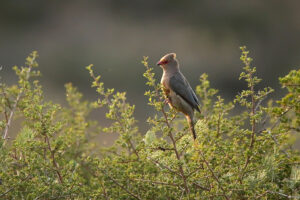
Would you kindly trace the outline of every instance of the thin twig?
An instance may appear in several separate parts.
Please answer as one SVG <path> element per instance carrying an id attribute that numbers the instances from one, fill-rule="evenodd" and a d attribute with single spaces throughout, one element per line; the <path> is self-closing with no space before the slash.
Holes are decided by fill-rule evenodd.
<path id="1" fill-rule="evenodd" d="M 221 117 L 221 113 L 219 112 L 218 116 L 217 129 L 217 137 L 219 137 L 220 133 L 220 129 Z"/>
<path id="2" fill-rule="evenodd" d="M 131 148 L 132 149 L 134 153 L 138 158 L 139 160 L 139 155 L 131 140 L 129 139 L 128 138 L 128 143 Z M 116 120 L 120 125 L 122 129 L 122 130 L 125 134 L 126 130 L 123 124 L 120 119 L 120 118 L 116 113 Z M 108 97 L 108 95 L 104 95 L 104 97 L 110 107 L 112 104 L 112 103 Z M 94 81 L 98 83 L 97 77 L 95 76 L 93 72 L 89 74 L 91 75 L 91 76 L 94 80 Z M 130 155 L 130 148 L 128 152 L 129 152 Z M 123 103 L 124 105 L 124 102 Z"/>
<path id="3" fill-rule="evenodd" d="M 281 117 L 282 117 L 287 113 L 294 107 L 292 106 L 291 106 L 282 113 L 280 115 L 276 121 L 272 126 L 268 132 L 271 138 L 272 138 L 276 145 L 280 144 L 278 142 L 278 141 L 274 135 L 272 135 L 271 131 L 280 123 Z M 265 124 L 267 119 L 267 117 L 263 123 L 263 127 L 262 129 L 257 132 L 259 133 L 263 133 L 261 132 L 268 130 L 265 128 Z M 288 157 L 289 157 L 288 153 L 285 150 L 281 149 L 282 152 Z"/>
<path id="4" fill-rule="evenodd" d="M 282 117 L 293 108 L 293 106 L 289 106 L 291 107 L 287 107 L 289 108 L 287 109 L 282 113 L 279 115 L 276 121 L 272 126 L 270 129 L 271 130 L 272 130 L 280 123 L 281 117 Z M 265 126 L 264 128 L 266 122 L 264 122 L 268 119 L 266 118 L 263 122 L 263 128 L 257 132 L 260 133 L 266 130 Z"/>
<path id="5" fill-rule="evenodd" d="M 177 149 L 176 142 L 173 136 L 171 131 L 171 127 L 169 122 L 168 117 L 164 109 L 164 105 L 163 103 L 161 110 L 165 119 L 164 121 L 168 128 L 168 134 L 172 142 L 174 150 L 177 160 L 181 161 L 180 156 L 180 155 Z M 179 165 L 179 172 L 182 179 L 183 179 L 185 191 L 188 195 L 190 191 L 189 190 L 187 182 L 187 179 L 184 173 L 183 169 L 181 165 Z M 156 97 L 160 100 L 158 101 L 164 102 L 164 100 L 163 96 L 160 95 L 159 90 L 160 89 L 162 89 L 161 85 L 156 86 L 155 82 L 155 80 L 153 84 Z M 149 69 L 148 65 L 145 65 L 147 69 L 148 71 Z M 170 120 L 172 121 L 174 118 Z"/>
<path id="6" fill-rule="evenodd" d="M 223 188 L 221 183 L 219 179 L 214 172 L 210 166 L 208 162 L 205 158 L 204 155 L 200 149 L 198 150 L 204 162 L 211 173 L 213 178 L 215 179 L 223 193 L 223 196 L 228 200 L 229 200 L 229 197 L 227 196 L 225 191 L 224 188 Z"/>
<path id="7" fill-rule="evenodd" d="M 289 199 L 300 199 L 300 196 L 296 196 L 288 195 L 278 192 L 272 191 L 267 191 L 267 193 L 276 194 L 277 194 L 281 196 L 285 197 Z"/>
<path id="8" fill-rule="evenodd" d="M 175 184 L 163 182 L 150 180 L 140 179 L 134 179 L 134 181 L 148 182 L 154 184 L 164 185 L 168 186 L 177 187 L 180 185 L 176 184 Z"/>
<path id="9" fill-rule="evenodd" d="M 103 194 L 106 200 L 109 200 L 108 194 L 107 194 L 105 186 L 103 183 L 104 182 L 101 183 L 103 190 Z"/>
<path id="10" fill-rule="evenodd" d="M 172 151 L 175 149 L 173 148 L 167 148 L 159 146 L 156 148 L 149 148 L 153 150 L 167 151 Z"/>
<path id="11" fill-rule="evenodd" d="M 8 132 L 9 128 L 11 125 L 12 120 L 17 106 L 20 99 L 23 93 L 24 92 L 20 91 L 16 99 L 12 109 L 11 111 L 7 122 L 5 128 L 3 135 L 4 145 L 5 143 L 5 142 L 8 136 Z"/>
<path id="12" fill-rule="evenodd" d="M 164 104 L 161 109 L 162 112 L 165 119 L 165 122 L 168 128 L 168 133 L 173 145 L 174 151 L 176 155 L 177 160 L 181 161 L 180 156 L 180 155 L 177 149 L 176 142 L 173 136 L 171 131 L 171 127 L 169 123 L 168 117 L 164 109 Z M 181 165 L 179 165 L 179 170 L 181 178 L 182 177 L 184 184 L 185 191 L 189 194 L 189 190 L 187 182 L 187 179 L 184 173 L 183 169 Z M 158 87 L 155 87 L 155 91 L 156 95 L 162 102 L 164 101 L 162 96 L 159 95 Z M 175 117 L 174 118 L 170 120 L 172 121 Z"/>
<path id="13" fill-rule="evenodd" d="M 51 147 L 49 139 L 46 133 L 45 135 L 45 140 L 48 146 L 48 150 L 49 150 L 51 155 L 52 163 L 55 168 L 55 170 L 59 179 L 60 183 L 63 184 L 63 179 L 61 174 L 59 170 L 59 168 L 55 159 L 55 155 L 53 154 L 55 154 Z"/>
<path id="14" fill-rule="evenodd" d="M 203 169 L 203 165 L 201 163 L 201 167 L 199 167 L 194 170 L 187 175 L 186 174 L 187 179 L 189 177 L 201 169 Z"/>
<path id="15" fill-rule="evenodd" d="M 267 96 L 266 94 L 265 96 L 260 99 L 257 103 L 254 110 L 257 111 L 260 105 Z"/>
<path id="16" fill-rule="evenodd" d="M 100 169 L 106 176 L 118 186 L 125 191 L 130 195 L 136 199 L 141 200 L 141 198 L 137 195 L 133 193 L 126 188 L 113 178 L 110 176 L 108 174 L 105 170 L 101 169 Z"/>
<path id="17" fill-rule="evenodd" d="M 11 108 L 10 104 L 9 99 L 6 94 L 4 86 L 2 83 L 0 83 L 2 88 L 2 94 L 4 98 L 7 103 L 9 108 L 11 109 Z M 6 108 L 6 106 L 4 106 L 4 114 L 6 122 L 7 125 L 8 122 L 8 116 Z"/>
<path id="18" fill-rule="evenodd" d="M 256 103 L 254 93 L 255 92 L 254 89 L 254 83 L 252 83 L 251 86 L 251 97 L 252 107 L 251 114 L 252 118 L 256 113 L 256 109 L 255 111 Z M 253 118 L 252 119 L 251 132 L 252 132 L 251 136 L 250 149 L 252 149 L 255 141 L 255 136 L 256 124 L 256 120 Z M 252 79 L 252 74 L 250 74 L 250 79 Z"/>
<path id="19" fill-rule="evenodd" d="M 24 181 L 25 181 L 30 178 L 31 178 L 30 174 L 28 174 L 25 178 L 19 181 L 19 183 L 13 186 L 5 192 L 1 194 L 0 193 L 0 197 L 3 197 L 4 196 L 14 189 L 21 183 Z"/>
<path id="20" fill-rule="evenodd" d="M 179 176 L 181 175 L 179 174 L 175 171 L 171 169 L 167 166 L 155 160 L 150 157 L 146 157 L 154 163 L 159 165 L 163 168 L 167 169 L 169 171 L 174 174 L 177 174 Z"/>
<path id="21" fill-rule="evenodd" d="M 203 190 L 210 191 L 210 189 L 202 186 L 195 182 L 193 182 L 194 185 L 199 188 Z"/>
<path id="22" fill-rule="evenodd" d="M 171 127 L 168 121 L 168 118 L 166 113 L 164 109 L 164 107 L 162 107 L 162 112 L 164 116 L 166 121 L 166 125 L 168 126 L 168 133 L 173 145 L 177 160 L 179 160 L 180 162 L 181 158 L 180 160 L 180 155 L 177 149 L 176 143 L 171 131 L 170 132 L 171 128 Z M 181 165 L 179 165 L 179 171 L 184 182 L 184 187 L 187 193 L 188 194 L 189 194 L 189 190 L 187 182 L 187 179 L 184 173 L 183 169 Z"/>
<path id="23" fill-rule="evenodd" d="M 18 94 L 14 104 L 11 111 L 7 122 L 5 128 L 3 135 L 3 139 L 4 141 L 3 145 L 5 145 L 6 141 L 6 140 L 8 137 L 8 131 L 11 125 L 12 120 L 16 109 L 20 99 L 23 94 L 23 88 L 21 88 L 19 93 Z M 32 69 L 32 66 L 34 61 L 33 59 L 29 66 L 26 74 L 25 80 L 28 80 L 30 76 L 30 73 Z"/>
<path id="24" fill-rule="evenodd" d="M 252 150 L 255 142 L 255 138 L 256 124 L 256 119 L 255 121 L 254 116 L 256 113 L 256 104 L 255 97 L 254 84 L 255 83 L 251 82 L 250 91 L 251 89 L 251 106 L 252 104 L 251 111 L 252 120 L 251 129 L 251 138 L 249 147 L 250 151 Z M 243 177 L 245 173 L 245 171 L 247 167 L 250 162 L 251 158 L 251 154 L 248 154 L 243 168 L 242 169 L 239 181 L 242 183 Z M 248 79 L 252 79 L 252 73 L 250 73 L 250 78 Z"/>
<path id="25" fill-rule="evenodd" d="M 187 134 L 183 134 L 181 135 L 175 139 L 175 142 L 178 142 L 181 138 L 182 140 L 182 136 L 183 137 Z"/>

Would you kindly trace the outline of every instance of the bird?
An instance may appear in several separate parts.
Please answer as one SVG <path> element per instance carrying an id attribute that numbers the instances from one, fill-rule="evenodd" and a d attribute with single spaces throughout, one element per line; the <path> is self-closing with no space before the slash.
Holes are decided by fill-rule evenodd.
<path id="1" fill-rule="evenodd" d="M 199 105 L 199 101 L 194 91 L 191 87 L 189 83 L 182 73 L 181 73 L 178 60 L 176 58 L 176 53 L 168 53 L 161 58 L 157 63 L 163 70 L 161 81 L 162 88 L 166 98 L 166 103 L 172 108 L 184 114 L 188 122 L 189 128 L 193 135 L 193 138 L 195 141 L 197 136 L 194 127 L 194 109 L 200 113 Z"/>

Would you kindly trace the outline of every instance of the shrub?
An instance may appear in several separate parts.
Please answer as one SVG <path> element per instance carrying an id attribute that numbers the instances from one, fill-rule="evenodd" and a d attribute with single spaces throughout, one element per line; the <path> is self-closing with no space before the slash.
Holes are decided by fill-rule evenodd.
<path id="1" fill-rule="evenodd" d="M 197 115 L 196 131 L 199 137 L 194 142 L 185 121 L 175 110 L 171 110 L 165 105 L 160 84 L 156 82 L 155 75 L 145 56 L 142 62 L 146 69 L 144 76 L 150 89 L 144 94 L 149 97 L 149 104 L 156 110 L 156 114 L 147 118 L 150 127 L 145 135 L 140 133 L 133 115 L 135 106 L 127 103 L 125 94 L 105 87 L 100 77 L 94 74 L 92 65 L 86 67 L 92 79 L 92 84 L 99 96 L 97 101 L 82 100 L 82 94 L 70 83 L 65 85 L 68 106 L 63 106 L 44 100 L 42 87 L 35 78 L 40 75 L 37 62 L 38 53 L 34 52 L 26 59 L 25 67 L 14 67 L 19 83 L 9 86 L 1 82 L 0 111 L 3 117 L 0 123 L 0 129 L 3 134 L 0 143 L 0 198 L 5 199 L 294 199 L 300 198 L 300 176 L 299 153 L 291 148 L 295 135 L 299 134 L 300 120 L 300 70 L 293 70 L 287 75 L 279 80 L 283 88 L 287 88 L 287 94 L 279 100 L 265 104 L 265 98 L 275 90 L 270 88 L 256 89 L 257 84 L 262 80 L 255 76 L 256 69 L 251 66 L 251 59 L 243 46 L 241 59 L 244 65 L 243 71 L 240 76 L 248 85 L 248 89 L 242 91 L 233 101 L 225 102 L 216 89 L 211 89 L 207 74 L 202 74 L 196 92 L 200 99 L 202 114 Z M 99 148 L 92 142 L 96 134 L 118 133 L 119 137 L 110 148 Z M 89 120 L 88 115 L 93 109 L 106 109 L 106 116 L 112 123 L 105 127 L 100 126 L 97 121 Z M 21 127 L 15 139 L 10 139 L 12 122 L 17 118 L 21 121 Z"/>

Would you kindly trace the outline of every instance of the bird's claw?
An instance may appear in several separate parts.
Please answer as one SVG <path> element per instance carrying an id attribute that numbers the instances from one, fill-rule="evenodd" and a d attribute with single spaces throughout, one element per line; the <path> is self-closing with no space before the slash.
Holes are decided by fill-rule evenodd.
<path id="1" fill-rule="evenodd" d="M 165 99 L 164 102 L 164 104 L 169 104 L 170 102 L 170 100 L 169 99 Z"/>

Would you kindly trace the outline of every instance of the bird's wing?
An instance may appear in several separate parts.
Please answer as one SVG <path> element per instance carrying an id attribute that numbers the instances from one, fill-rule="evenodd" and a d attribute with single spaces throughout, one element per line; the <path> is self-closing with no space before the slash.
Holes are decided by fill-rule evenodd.
<path id="1" fill-rule="evenodd" d="M 193 90 L 190 86 L 188 82 L 185 78 L 181 73 L 176 73 L 175 75 L 170 78 L 169 83 L 170 88 L 178 95 L 182 98 L 193 108 L 200 112 L 199 107 L 199 101 Z"/>
<path id="2" fill-rule="evenodd" d="M 189 87 L 192 93 L 193 97 L 199 107 L 199 105 L 200 103 L 194 91 L 191 87 Z"/>

